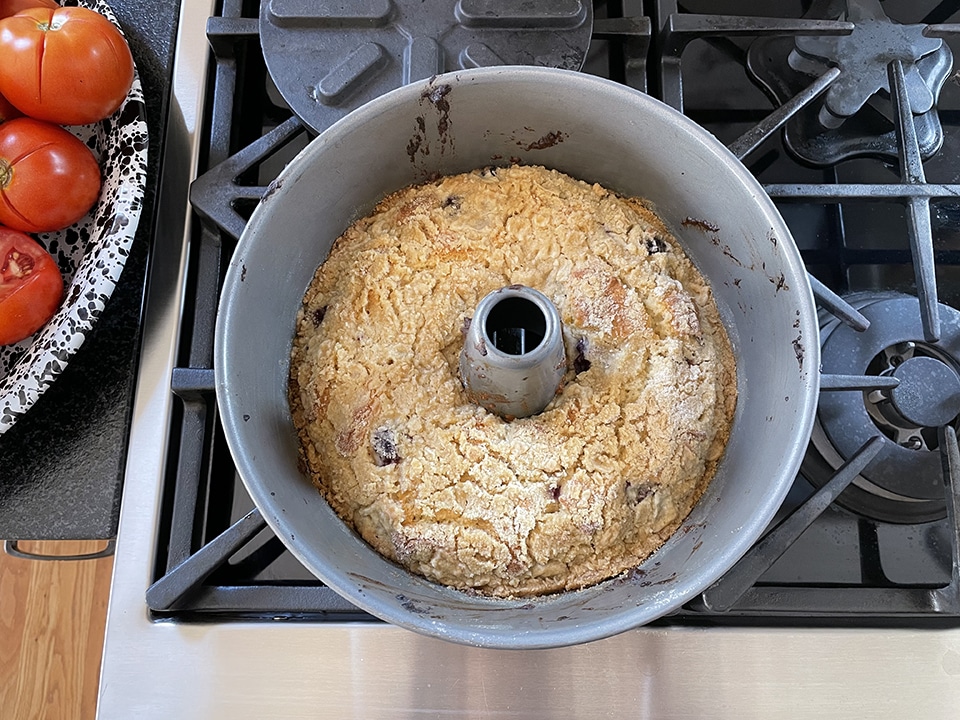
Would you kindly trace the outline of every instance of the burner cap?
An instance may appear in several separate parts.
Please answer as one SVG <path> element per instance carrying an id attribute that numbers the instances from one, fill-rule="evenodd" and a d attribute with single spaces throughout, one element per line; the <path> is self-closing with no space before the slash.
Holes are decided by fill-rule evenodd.
<path id="1" fill-rule="evenodd" d="M 421 0 L 345 0 L 335 3 L 298 0 L 266 0 L 261 3 L 260 36 L 264 58 L 271 77 L 285 102 L 308 125 L 319 133 L 357 107 L 397 87 L 447 71 L 493 65 L 533 65 L 578 70 L 583 66 L 593 27 L 593 4 L 582 0 L 553 0 L 544 3 L 525 0 L 448 0 L 426 3 Z"/>
<path id="2" fill-rule="evenodd" d="M 938 427 L 950 422 L 960 414 L 960 378 L 954 370 L 935 358 L 923 356 L 916 356 L 906 360 L 894 370 L 893 375 L 900 380 L 900 385 L 891 391 L 890 396 L 893 405 L 903 418 L 917 427 Z"/>
<path id="3" fill-rule="evenodd" d="M 820 75 L 830 64 L 839 67 L 842 73 L 826 92 L 820 119 L 825 127 L 834 128 L 861 109 L 874 94 L 881 90 L 890 91 L 887 65 L 898 58 L 903 64 L 909 101 L 913 114 L 920 114 L 931 111 L 935 98 L 918 68 L 917 63 L 920 59 L 940 49 L 944 42 L 937 38 L 928 38 L 923 35 L 923 25 L 903 25 L 892 22 L 876 2 L 861 0 L 848 3 L 847 19 L 855 24 L 853 33 L 842 36 L 802 36 L 795 39 L 796 50 L 787 57 L 792 68 L 815 76 Z"/>

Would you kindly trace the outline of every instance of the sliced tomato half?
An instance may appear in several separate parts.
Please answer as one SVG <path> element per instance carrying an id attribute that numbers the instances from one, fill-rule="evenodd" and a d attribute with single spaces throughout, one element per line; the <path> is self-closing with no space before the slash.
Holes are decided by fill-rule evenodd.
<path id="1" fill-rule="evenodd" d="M 12 344 L 30 336 L 42 327 L 56 312 L 63 296 L 63 280 L 55 261 L 45 249 L 29 236 L 21 232 L 0 226 L 0 345 Z"/>

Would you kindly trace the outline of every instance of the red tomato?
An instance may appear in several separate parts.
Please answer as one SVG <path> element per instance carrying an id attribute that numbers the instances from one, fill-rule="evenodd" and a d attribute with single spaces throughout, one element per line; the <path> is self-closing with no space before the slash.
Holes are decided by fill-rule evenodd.
<path id="1" fill-rule="evenodd" d="M 63 281 L 56 263 L 46 250 L 26 234 L 0 227 L 0 345 L 11 344 L 30 336 L 44 325 L 57 310 L 63 295 Z"/>
<path id="2" fill-rule="evenodd" d="M 134 78 L 134 63 L 128 46 L 119 30 L 100 13 L 81 7 L 68 7 L 54 10 L 43 8 L 26 10 L 0 21 L 0 93 L 27 116 L 63 125 L 76 125 L 96 122 L 113 114 L 123 102 Z"/>
<path id="3" fill-rule="evenodd" d="M 90 150 L 78 139 L 61 127 L 23 116 L 0 124 L 0 224 L 26 232 L 42 232 L 62 229 L 80 220 L 98 199 L 101 179 L 98 163 Z"/>
<path id="4" fill-rule="evenodd" d="M 40 7 L 50 9 L 56 9 L 60 6 L 53 0 L 0 0 L 0 19 L 13 15 L 25 9 L 35 8 Z"/>

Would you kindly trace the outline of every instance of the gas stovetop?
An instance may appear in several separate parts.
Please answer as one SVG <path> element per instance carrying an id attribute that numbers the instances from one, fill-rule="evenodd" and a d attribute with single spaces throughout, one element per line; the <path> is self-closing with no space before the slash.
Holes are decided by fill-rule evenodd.
<path id="1" fill-rule="evenodd" d="M 448 3 L 456 24 L 431 3 L 431 14 L 413 11 L 420 2 L 260 3 L 207 1 L 182 5 L 134 409 L 101 676 L 99 717 L 570 717 L 937 717 L 960 704 L 960 651 L 956 476 L 958 252 L 960 239 L 960 84 L 952 67 L 960 12 L 950 3 L 852 2 L 687 2 Z M 239 482 L 219 426 L 211 373 L 213 331 L 220 281 L 237 238 L 266 186 L 319 129 L 371 93 L 439 71 L 497 60 L 574 66 L 651 93 L 683 111 L 730 146 L 774 198 L 801 249 L 820 308 L 823 375 L 820 409 L 809 455 L 769 535 L 715 586 L 675 615 L 605 640 L 549 651 L 495 651 L 442 642 L 377 621 L 346 603 L 306 572 L 267 529 Z M 269 44 L 302 29 L 327 60 L 306 86 L 326 117 L 299 120 L 292 92 L 304 67 Z M 508 23 L 486 15 L 493 5 L 512 14 Z M 449 25 L 449 39 L 437 30 L 441 15 Z M 554 40 L 570 50 L 551 54 Z"/>
<path id="2" fill-rule="evenodd" d="M 738 14 L 737 2 L 729 6 L 613 3 L 507 4 L 452 2 L 447 15 L 414 3 L 358 3 L 312 8 L 274 0 L 258 8 L 228 3 L 206 26 L 215 66 L 206 115 L 208 137 L 189 199 L 201 220 L 191 249 L 185 323 L 170 384 L 179 400 L 172 423 L 154 580 L 145 600 L 156 618 L 201 619 L 241 617 L 370 620 L 308 573 L 268 529 L 239 482 L 220 429 L 213 390 L 212 334 L 222 270 L 251 210 L 276 174 L 313 136 L 370 98 L 407 82 L 457 67 L 511 63 L 548 65 L 598 74 L 655 94 L 716 134 L 747 164 L 778 204 L 806 261 L 821 309 L 823 389 L 814 436 L 802 469 L 768 536 L 717 584 L 663 623 L 858 624 L 947 624 L 960 621 L 960 581 L 954 495 L 944 473 L 959 472 L 954 431 L 960 411 L 960 323 L 957 265 L 960 87 L 950 76 L 956 27 L 939 6 L 925 14 L 912 3 L 857 1 L 770 4 L 768 17 Z"/>

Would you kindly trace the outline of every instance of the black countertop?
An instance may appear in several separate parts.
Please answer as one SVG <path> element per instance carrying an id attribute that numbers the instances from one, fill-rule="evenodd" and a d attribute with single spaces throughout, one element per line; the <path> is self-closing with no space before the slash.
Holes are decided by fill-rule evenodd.
<path id="1" fill-rule="evenodd" d="M 60 377 L 19 421 L 0 438 L 0 538 L 13 540 L 36 539 L 106 539 L 116 534 L 139 344 L 139 331 L 145 273 L 151 245 L 164 125 L 167 112 L 179 3 L 150 0 L 112 0 L 111 4 L 131 46 L 144 91 L 149 132 L 147 183 L 142 214 L 130 256 L 113 294 L 97 324 Z"/>

